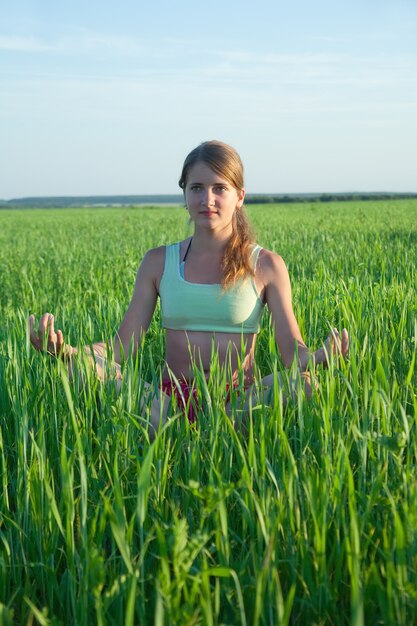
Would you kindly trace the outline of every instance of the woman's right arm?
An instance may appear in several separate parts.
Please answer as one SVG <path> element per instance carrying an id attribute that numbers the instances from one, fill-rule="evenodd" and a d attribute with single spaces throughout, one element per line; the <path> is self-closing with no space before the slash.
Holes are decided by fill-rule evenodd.
<path id="1" fill-rule="evenodd" d="M 124 355 L 128 355 L 133 342 L 133 353 L 135 354 L 150 324 L 155 310 L 159 289 L 159 285 L 163 272 L 165 257 L 165 247 L 160 247 L 147 252 L 138 270 L 133 295 L 130 303 L 114 340 L 114 358 L 117 363 L 121 363 Z"/>
<path id="2" fill-rule="evenodd" d="M 113 358 L 116 363 L 120 365 L 124 355 L 128 355 L 132 344 L 135 354 L 149 326 L 154 312 L 158 295 L 159 284 L 163 271 L 165 255 L 165 247 L 160 247 L 147 252 L 139 268 L 137 273 L 134 291 L 132 298 L 119 329 L 114 339 L 114 351 Z M 35 329 L 35 318 L 32 314 L 29 319 L 30 329 L 30 340 L 35 349 L 46 352 L 69 361 L 79 350 L 64 342 L 62 330 L 55 331 L 54 324 L 54 316 L 46 312 L 40 319 L 37 331 Z M 86 352 L 94 362 L 100 377 L 102 368 L 99 362 L 107 356 L 105 343 L 95 343 L 92 356 L 90 348 L 86 348 Z"/>

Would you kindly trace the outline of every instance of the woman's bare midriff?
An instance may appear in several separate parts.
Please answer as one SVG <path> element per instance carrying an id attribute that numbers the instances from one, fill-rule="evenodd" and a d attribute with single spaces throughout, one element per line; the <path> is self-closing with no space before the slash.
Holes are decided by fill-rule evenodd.
<path id="1" fill-rule="evenodd" d="M 191 381 L 194 377 L 193 367 L 202 368 L 209 377 L 213 353 L 217 353 L 220 366 L 226 367 L 226 371 L 232 371 L 231 383 L 237 381 L 239 363 L 244 372 L 244 382 L 248 385 L 253 382 L 254 370 L 254 354 L 256 339 L 256 333 L 243 334 L 235 333 L 215 333 L 204 331 L 187 331 L 166 329 L 166 366 L 163 372 L 163 378 L 169 377 L 170 370 L 177 378 L 181 378 Z"/>

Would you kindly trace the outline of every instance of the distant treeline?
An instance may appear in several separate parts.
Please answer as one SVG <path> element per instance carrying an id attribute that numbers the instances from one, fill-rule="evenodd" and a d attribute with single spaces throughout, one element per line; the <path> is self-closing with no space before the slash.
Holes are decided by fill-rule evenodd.
<path id="1" fill-rule="evenodd" d="M 345 193 L 300 194 L 287 194 L 271 195 L 263 194 L 246 196 L 245 201 L 246 204 L 286 203 L 319 202 L 354 201 L 360 200 L 365 201 L 404 199 L 408 199 L 417 198 L 417 193 L 400 193 L 378 192 L 349 192 Z"/>
<path id="2" fill-rule="evenodd" d="M 87 206 L 115 206 L 138 205 L 180 204 L 183 203 L 183 196 L 178 194 L 172 195 L 144 195 L 90 196 L 61 196 L 39 197 L 28 197 L 15 199 L 11 199 L 7 201 L 0 201 L 0 207 L 7 208 L 13 207 L 52 208 L 78 207 Z"/>
<path id="3" fill-rule="evenodd" d="M 180 205 L 185 203 L 182 195 L 164 195 L 134 195 L 112 196 L 80 196 L 30 197 L 7 200 L 0 200 L 0 208 L 58 208 L 103 206 L 168 205 Z M 309 202 L 320 202 L 384 200 L 405 199 L 417 198 L 417 193 L 371 192 L 347 192 L 345 193 L 288 194 L 248 194 L 245 199 L 246 204 L 298 203 Z"/>

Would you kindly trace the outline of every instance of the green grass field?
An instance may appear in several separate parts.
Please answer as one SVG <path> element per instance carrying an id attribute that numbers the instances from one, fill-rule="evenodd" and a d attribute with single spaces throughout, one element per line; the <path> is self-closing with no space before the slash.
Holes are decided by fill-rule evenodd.
<path id="1" fill-rule="evenodd" d="M 138 358 L 127 362 L 121 396 L 92 378 L 84 387 L 70 384 L 64 365 L 29 348 L 27 321 L 29 313 L 53 312 L 67 339 L 78 346 L 113 337 L 129 301 L 138 264 L 148 248 L 183 238 L 188 230 L 184 208 L 138 208 L 0 211 L 0 624 L 65 624 L 246 625 L 417 624 L 417 201 L 406 201 L 263 206 L 249 208 L 260 244 L 281 254 L 289 266 L 296 315 L 308 346 L 319 348 L 332 326 L 348 327 L 352 341 L 348 362 L 318 372 L 318 390 L 309 404 L 300 397 L 284 408 L 278 393 L 272 406 L 253 406 L 247 436 L 235 432 L 224 410 L 224 378 L 215 363 L 208 386 L 199 379 L 199 392 L 209 399 L 195 427 L 180 414 L 174 414 L 152 445 L 146 435 L 146 414 L 139 411 L 143 380 L 157 382 L 165 342 L 157 313 Z M 261 374 L 282 369 L 266 314 L 258 342 L 257 359 Z"/>

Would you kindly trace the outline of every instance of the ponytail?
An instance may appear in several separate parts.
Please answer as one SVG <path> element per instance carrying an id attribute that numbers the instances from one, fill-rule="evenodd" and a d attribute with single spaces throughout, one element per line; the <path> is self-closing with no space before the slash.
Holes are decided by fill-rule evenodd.
<path id="1" fill-rule="evenodd" d="M 233 231 L 223 256 L 222 263 L 222 268 L 223 274 L 222 285 L 225 290 L 233 286 L 240 280 L 255 275 L 255 270 L 252 263 L 252 252 L 254 241 L 254 235 L 243 207 L 237 207 L 233 216 Z"/>

